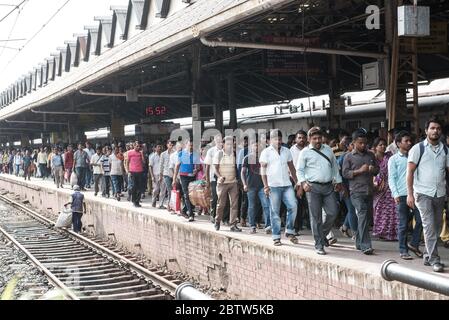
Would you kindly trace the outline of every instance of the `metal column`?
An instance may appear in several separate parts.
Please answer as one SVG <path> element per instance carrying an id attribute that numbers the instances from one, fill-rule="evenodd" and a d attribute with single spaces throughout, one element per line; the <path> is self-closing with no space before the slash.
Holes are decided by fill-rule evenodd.
<path id="1" fill-rule="evenodd" d="M 229 125 L 231 129 L 237 129 L 237 109 L 235 95 L 235 82 L 234 75 L 233 73 L 229 73 L 227 78 L 228 84 L 228 103 L 230 114 L 230 120 Z"/>

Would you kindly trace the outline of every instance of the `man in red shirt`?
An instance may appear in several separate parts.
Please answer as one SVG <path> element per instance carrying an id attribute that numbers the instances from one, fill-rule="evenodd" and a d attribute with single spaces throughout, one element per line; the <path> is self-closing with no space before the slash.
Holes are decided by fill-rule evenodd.
<path id="1" fill-rule="evenodd" d="M 72 172 L 74 158 L 73 157 L 73 149 L 72 145 L 67 146 L 67 150 L 64 154 L 64 166 L 66 181 L 68 183 L 70 183 L 70 179 Z"/>
<path id="2" fill-rule="evenodd" d="M 142 146 L 140 142 L 136 141 L 134 144 L 134 149 L 128 151 L 127 156 L 125 163 L 125 168 L 128 174 L 128 178 L 132 180 L 132 191 L 131 189 L 132 197 L 132 201 L 135 207 L 141 207 L 140 203 L 141 197 L 141 192 L 142 186 L 144 182 L 143 176 L 144 168 L 144 157 L 141 148 Z"/>

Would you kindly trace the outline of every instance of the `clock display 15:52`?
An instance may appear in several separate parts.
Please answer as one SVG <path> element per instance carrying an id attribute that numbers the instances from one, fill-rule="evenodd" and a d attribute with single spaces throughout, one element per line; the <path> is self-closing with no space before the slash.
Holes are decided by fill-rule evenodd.
<path id="1" fill-rule="evenodd" d="M 163 116 L 167 114 L 167 110 L 168 111 L 166 106 L 150 106 L 145 108 L 145 115 L 148 116 Z"/>

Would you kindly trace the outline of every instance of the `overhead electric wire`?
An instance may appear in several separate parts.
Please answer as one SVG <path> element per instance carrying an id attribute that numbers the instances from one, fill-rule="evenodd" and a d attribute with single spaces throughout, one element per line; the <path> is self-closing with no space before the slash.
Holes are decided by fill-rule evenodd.
<path id="1" fill-rule="evenodd" d="M 2 22 L 10 15 L 16 10 L 20 8 L 21 5 L 27 1 L 29 0 L 24 0 L 19 4 L 2 18 L 0 19 L 0 23 Z"/>
<path id="2" fill-rule="evenodd" d="M 21 10 L 19 7 L 18 12 L 16 18 L 10 31 L 8 37 L 7 41 L 9 41 L 11 37 L 16 25 L 20 15 L 23 9 L 23 6 Z M 5 49 L 6 48 L 8 47 L 4 46 L 3 45 L 2 50 L 0 53 L 0 59 L 3 54 Z M 25 0 L 23 3 L 25 7 L 26 3 L 25 2 L 30 0 Z M 20 52 L 20 49 L 19 50 Z"/>
<path id="3" fill-rule="evenodd" d="M 51 22 L 57 15 L 71 0 L 66 0 L 66 2 L 56 10 L 56 11 L 42 26 L 23 46 L 21 48 L 6 65 L 2 70 L 0 73 L 3 73 L 17 57 L 34 38 Z M 25 0 L 21 3 L 27 1 L 29 0 Z"/>

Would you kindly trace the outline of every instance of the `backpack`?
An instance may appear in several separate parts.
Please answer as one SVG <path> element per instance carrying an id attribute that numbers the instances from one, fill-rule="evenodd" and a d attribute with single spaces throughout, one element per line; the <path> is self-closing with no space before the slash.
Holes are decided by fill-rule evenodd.
<path id="1" fill-rule="evenodd" d="M 425 151 L 425 147 L 424 142 L 420 142 L 419 145 L 420 154 L 418 162 L 416 165 L 416 168 L 418 168 L 422 158 Z M 446 181 L 446 195 L 448 195 L 449 193 L 449 173 L 447 169 L 447 167 L 445 171 L 446 173 L 445 179 Z M 443 143 L 443 149 L 445 153 L 446 157 L 447 156 L 449 151 L 447 146 Z"/>

